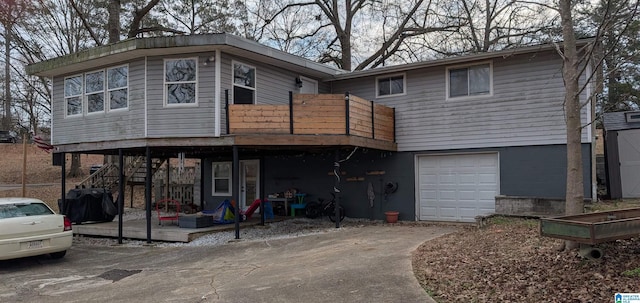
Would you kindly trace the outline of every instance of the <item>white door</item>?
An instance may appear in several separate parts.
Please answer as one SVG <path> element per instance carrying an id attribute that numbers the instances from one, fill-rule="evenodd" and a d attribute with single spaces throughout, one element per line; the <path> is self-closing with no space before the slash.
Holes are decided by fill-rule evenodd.
<path id="1" fill-rule="evenodd" d="M 299 77 L 302 81 L 302 85 L 300 88 L 300 93 L 303 94 L 317 94 L 318 92 L 318 82 L 315 80 L 309 78 L 303 77 Z"/>
<path id="2" fill-rule="evenodd" d="M 260 183 L 259 172 L 260 164 L 259 160 L 240 160 L 240 205 L 242 209 L 245 209 L 259 197 L 259 191 Z"/>
<path id="3" fill-rule="evenodd" d="M 640 129 L 634 129 L 631 130 L 618 131 L 618 144 L 620 168 L 620 175 L 622 190 L 622 198 L 640 198 Z"/>
<path id="4" fill-rule="evenodd" d="M 495 196 L 499 194 L 499 183 L 498 154 L 492 153 L 482 154 L 469 154 L 426 156 L 419 156 L 417 168 L 418 200 L 419 206 L 418 211 L 420 220 L 471 222 L 475 221 L 475 216 L 495 213 Z"/>

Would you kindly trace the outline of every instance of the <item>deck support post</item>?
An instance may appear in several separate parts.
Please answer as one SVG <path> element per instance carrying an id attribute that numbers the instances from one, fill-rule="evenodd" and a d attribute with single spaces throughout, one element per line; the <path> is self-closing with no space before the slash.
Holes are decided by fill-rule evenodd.
<path id="1" fill-rule="evenodd" d="M 226 134 L 228 135 L 230 134 L 229 127 L 230 124 L 229 119 L 229 91 L 227 88 L 224 93 L 225 95 L 225 114 Z"/>
<path id="2" fill-rule="evenodd" d="M 66 201 L 66 153 L 62 152 L 64 153 L 61 153 L 61 201 L 63 208 Z M 59 212 L 62 213 L 62 209 L 60 209 Z"/>
<path id="3" fill-rule="evenodd" d="M 265 186 L 265 168 L 264 161 L 265 157 L 263 155 L 261 158 L 260 156 L 259 169 L 259 173 L 260 187 L 259 191 L 260 207 L 260 214 L 261 218 L 260 225 L 263 226 L 265 225 L 265 207 L 264 209 L 266 193 Z"/>
<path id="4" fill-rule="evenodd" d="M 146 160 L 145 193 L 145 199 L 146 221 L 146 241 L 148 244 L 152 243 L 151 236 L 151 197 L 152 179 L 151 164 L 152 166 L 151 155 L 151 147 L 147 146 L 145 151 L 146 157 L 145 162 Z"/>
<path id="5" fill-rule="evenodd" d="M 375 106 L 374 101 L 370 101 L 371 105 L 371 128 L 372 134 L 371 138 L 374 139 L 375 139 Z"/>
<path id="6" fill-rule="evenodd" d="M 118 212 L 118 244 L 123 244 L 123 222 L 124 202 L 125 188 L 126 184 L 124 184 L 125 177 L 124 174 L 124 162 L 123 149 L 118 149 L 119 172 L 118 177 L 119 175 L 118 184 L 118 196 L 117 200 Z"/>
<path id="7" fill-rule="evenodd" d="M 235 239 L 240 239 L 240 229 L 239 218 L 240 214 L 239 207 L 240 209 L 239 192 L 239 184 L 240 180 L 239 173 L 239 165 L 238 146 L 233 144 L 232 150 L 233 154 L 232 171 L 232 198 L 235 203 L 234 207 L 235 227 Z"/>
<path id="8" fill-rule="evenodd" d="M 290 117 L 289 118 L 290 130 L 290 134 L 293 134 L 294 132 L 293 113 L 293 92 L 291 91 L 289 91 L 289 113 Z"/>
<path id="9" fill-rule="evenodd" d="M 349 99 L 350 101 L 350 94 L 351 93 L 347 92 L 345 94 L 345 128 L 346 126 L 345 133 L 346 135 L 350 135 L 350 115 L 349 117 L 350 110 L 349 103 L 350 105 Z"/>
<path id="10" fill-rule="evenodd" d="M 334 214 L 336 219 L 335 222 L 335 227 L 340 229 L 340 197 L 341 199 L 340 190 L 340 162 L 339 164 L 340 158 L 340 150 L 336 149 L 335 153 L 334 170 L 335 181 L 334 188 L 335 197 Z"/>

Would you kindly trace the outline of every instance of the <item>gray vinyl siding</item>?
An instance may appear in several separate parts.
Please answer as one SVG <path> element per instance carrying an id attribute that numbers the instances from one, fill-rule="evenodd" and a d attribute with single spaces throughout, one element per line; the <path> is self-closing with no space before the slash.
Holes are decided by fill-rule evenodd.
<path id="1" fill-rule="evenodd" d="M 299 90 L 295 85 L 295 78 L 300 75 L 299 73 L 240 57 L 225 53 L 223 52 L 221 66 L 221 121 L 222 134 L 226 133 L 225 94 L 225 90 L 228 90 L 229 104 L 233 104 L 232 69 L 232 62 L 242 63 L 256 68 L 256 81 L 255 104 L 261 104 L 276 105 L 289 104 L 289 92 L 297 93 Z M 318 81 L 318 89 L 319 93 L 330 93 L 330 84 L 322 82 L 318 79 L 305 75 L 301 75 Z"/>
<path id="2" fill-rule="evenodd" d="M 446 99 L 446 65 L 406 71 L 406 94 L 392 97 L 375 98 L 375 77 L 370 77 L 338 81 L 332 85 L 334 93 L 349 91 L 355 95 L 396 108 L 396 132 L 399 151 L 435 150 L 490 147 L 559 144 L 566 144 L 566 136 L 563 109 L 564 88 L 561 71 L 561 60 L 556 54 L 549 52 L 540 54 L 535 54 L 493 59 L 493 95 Z M 583 130 L 583 142 L 589 142 L 587 132 Z M 585 108 L 582 113 L 583 121 L 587 121 Z"/>
<path id="3" fill-rule="evenodd" d="M 77 74 L 60 76 L 53 79 L 52 125 L 52 144 L 57 145 L 84 142 L 92 142 L 139 138 L 144 137 L 144 59 L 128 62 L 129 76 L 129 99 L 128 110 L 107 111 L 99 113 L 85 114 L 79 116 L 65 117 L 64 80 L 65 76 L 72 76 Z M 85 71 L 89 72 L 111 67 L 106 66 Z M 87 104 L 82 104 L 85 111 Z M 113 66 L 119 66 L 124 65 L 121 63 Z M 105 97 L 105 102 L 109 101 Z"/>
<path id="4" fill-rule="evenodd" d="M 148 124 L 147 135 L 151 138 L 190 137 L 210 137 L 214 135 L 215 129 L 215 104 L 214 100 L 215 64 L 204 64 L 206 58 L 215 54 L 207 53 L 205 54 L 188 54 L 177 56 L 147 57 L 147 114 Z M 197 105 L 165 106 L 164 73 L 164 59 L 177 59 L 180 58 L 198 58 L 197 73 L 197 87 L 196 91 Z"/>

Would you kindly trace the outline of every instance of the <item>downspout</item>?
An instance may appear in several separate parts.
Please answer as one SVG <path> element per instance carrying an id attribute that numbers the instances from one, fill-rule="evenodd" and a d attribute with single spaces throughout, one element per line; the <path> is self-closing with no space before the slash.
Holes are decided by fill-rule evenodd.
<path id="1" fill-rule="evenodd" d="M 220 115 L 221 109 L 221 99 L 220 95 L 221 91 L 221 51 L 218 49 L 216 49 L 215 54 L 215 80 L 214 87 L 215 85 L 214 102 L 215 127 L 214 134 L 215 137 L 220 137 L 221 133 L 221 119 Z"/>
<path id="2" fill-rule="evenodd" d="M 592 82 L 588 82 L 585 90 L 589 101 L 588 112 L 587 114 L 588 118 L 587 122 L 591 124 L 588 127 L 591 144 L 591 196 L 592 202 L 597 202 L 598 200 L 597 192 L 598 188 L 597 179 L 597 162 L 596 151 L 597 139 L 595 115 L 595 104 L 594 99 L 595 99 L 592 95 L 593 92 L 592 87 Z M 586 73 L 588 78 L 592 73 L 592 68 L 589 62 L 587 66 Z"/>

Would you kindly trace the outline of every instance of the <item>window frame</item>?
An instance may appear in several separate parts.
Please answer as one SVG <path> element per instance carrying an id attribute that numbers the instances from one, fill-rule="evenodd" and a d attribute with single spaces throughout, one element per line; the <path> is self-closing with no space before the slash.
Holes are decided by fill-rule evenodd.
<path id="1" fill-rule="evenodd" d="M 191 107 L 198 106 L 198 90 L 199 76 L 198 78 L 199 71 L 198 64 L 199 66 L 199 61 L 198 57 L 182 57 L 178 58 L 163 58 L 163 72 L 162 76 L 163 82 L 163 107 Z M 178 61 L 180 60 L 193 60 L 195 63 L 195 75 L 194 80 L 190 81 L 177 81 L 167 82 L 166 79 L 166 65 L 167 61 Z M 168 85 L 175 84 L 187 84 L 192 82 L 194 85 L 194 103 L 168 103 Z"/>
<path id="2" fill-rule="evenodd" d="M 257 69 L 255 66 L 241 62 L 241 61 L 232 60 L 231 65 L 231 77 L 232 93 L 231 100 L 232 104 L 236 104 L 235 101 L 235 94 L 234 89 L 236 86 L 241 88 L 248 89 L 253 91 L 253 97 L 252 104 L 257 104 L 257 80 L 258 76 L 257 73 Z M 238 84 L 235 83 L 235 65 L 237 64 L 244 65 L 254 70 L 253 77 L 254 87 L 247 86 Z"/>
<path id="3" fill-rule="evenodd" d="M 63 81 L 63 87 L 64 109 L 64 118 L 71 117 L 79 117 L 84 115 L 84 74 L 77 74 L 65 77 Z M 67 95 L 67 80 L 72 78 L 76 78 L 80 76 L 80 83 L 81 85 L 80 90 L 80 94 L 72 95 Z M 74 114 L 69 114 L 68 105 L 68 99 L 72 98 L 79 98 L 80 104 L 80 109 L 78 113 Z"/>
<path id="4" fill-rule="evenodd" d="M 482 61 L 471 63 L 448 66 L 446 68 L 445 76 L 446 90 L 445 92 L 446 96 L 446 100 L 456 100 L 478 98 L 489 97 L 493 96 L 493 60 L 488 60 L 486 61 Z M 470 79 L 469 74 L 469 69 L 476 66 L 480 66 L 482 65 L 488 65 L 489 73 L 489 92 L 481 94 L 469 94 L 469 83 Z M 451 92 L 451 87 L 450 74 L 451 70 L 458 70 L 461 69 L 467 69 L 467 94 L 458 96 L 450 96 Z"/>
<path id="5" fill-rule="evenodd" d="M 106 76 L 105 87 L 105 103 L 107 103 L 106 110 L 107 112 L 118 111 L 124 111 L 129 109 L 129 64 L 120 65 L 109 67 L 105 69 Z M 121 68 L 126 66 L 127 70 L 126 78 L 127 76 L 126 86 L 122 87 L 113 88 L 109 88 L 109 70 L 113 70 L 119 68 Z M 111 109 L 111 92 L 121 90 L 126 88 L 126 106 L 121 108 Z"/>
<path id="6" fill-rule="evenodd" d="M 407 78 L 406 73 L 399 73 L 395 74 L 391 74 L 382 76 L 375 77 L 375 86 L 376 98 L 385 98 L 389 97 L 402 96 L 407 94 L 407 88 L 406 84 L 407 82 Z M 399 76 L 403 77 L 402 78 L 402 85 L 403 85 L 401 93 L 392 93 L 390 89 L 389 94 L 380 95 L 380 80 L 389 79 L 394 78 Z"/>
<path id="7" fill-rule="evenodd" d="M 212 180 L 212 192 L 211 190 L 212 196 L 230 196 L 233 194 L 231 193 L 233 186 L 233 181 L 232 162 L 228 161 L 223 161 L 221 162 L 212 162 L 211 168 L 212 168 L 211 174 Z M 215 174 L 215 165 L 228 165 L 229 173 L 227 177 L 217 177 Z M 216 180 L 227 180 L 229 185 L 228 190 L 226 191 L 219 191 L 221 192 L 216 191 Z"/>
<path id="8" fill-rule="evenodd" d="M 107 112 L 106 111 L 105 88 L 106 84 L 105 80 L 106 80 L 106 69 L 100 69 L 98 70 L 94 70 L 83 73 L 83 82 L 84 86 L 83 97 L 83 103 L 85 104 L 84 109 L 84 115 L 93 115 Z M 102 73 L 102 89 L 91 92 L 87 92 L 88 85 L 87 87 L 88 74 L 96 74 L 98 73 Z M 102 93 L 102 110 L 89 112 L 89 96 L 94 95 L 98 95 Z"/>

